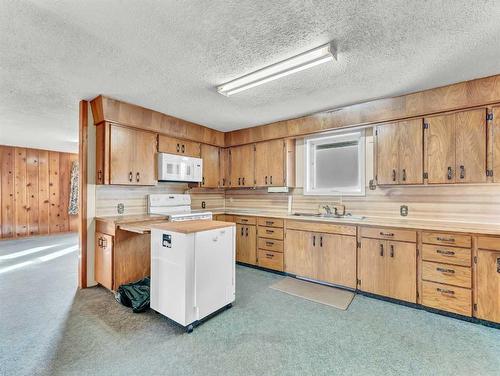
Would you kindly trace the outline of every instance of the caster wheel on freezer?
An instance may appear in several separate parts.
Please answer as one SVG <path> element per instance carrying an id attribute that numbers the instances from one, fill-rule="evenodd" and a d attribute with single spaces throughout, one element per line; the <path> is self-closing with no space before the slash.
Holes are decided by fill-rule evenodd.
<path id="1" fill-rule="evenodd" d="M 190 325 L 186 328 L 186 332 L 188 333 L 192 333 L 194 328 L 192 324 Z"/>

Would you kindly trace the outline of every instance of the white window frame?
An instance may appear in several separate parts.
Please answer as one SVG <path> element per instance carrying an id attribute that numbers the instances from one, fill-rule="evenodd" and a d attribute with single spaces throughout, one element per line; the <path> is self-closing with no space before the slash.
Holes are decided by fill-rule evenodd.
<path id="1" fill-rule="evenodd" d="M 365 196 L 365 190 L 366 172 L 365 165 L 366 165 L 365 156 L 366 150 L 365 129 L 341 133 L 337 132 L 309 138 L 305 139 L 305 144 L 304 195 L 318 195 Z M 355 141 L 358 140 L 358 172 L 360 179 L 359 186 L 353 187 L 314 188 L 314 181 L 315 147 L 319 145 L 343 142 Z"/>

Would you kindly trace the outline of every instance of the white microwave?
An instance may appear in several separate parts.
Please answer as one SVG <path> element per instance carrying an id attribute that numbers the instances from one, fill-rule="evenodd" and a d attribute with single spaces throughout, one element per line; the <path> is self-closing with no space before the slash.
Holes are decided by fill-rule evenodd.
<path id="1" fill-rule="evenodd" d="M 202 170 L 203 162 L 201 158 L 196 158 L 164 153 L 158 153 L 158 180 L 161 181 L 190 182 L 202 182 Z"/>

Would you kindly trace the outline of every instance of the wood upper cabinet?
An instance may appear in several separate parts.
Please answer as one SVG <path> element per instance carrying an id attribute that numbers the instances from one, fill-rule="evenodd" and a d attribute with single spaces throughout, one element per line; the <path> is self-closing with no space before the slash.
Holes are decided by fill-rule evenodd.
<path id="1" fill-rule="evenodd" d="M 416 269 L 417 265 L 416 250 L 416 244 L 403 242 L 374 239 L 362 238 L 361 247 L 358 256 L 358 274 L 360 281 L 359 289 L 367 292 L 410 302 L 416 303 Z"/>
<path id="2" fill-rule="evenodd" d="M 96 184 L 103 184 L 146 185 L 156 185 L 156 134 L 146 131 L 142 131 L 108 123 L 100 123 L 96 129 Z"/>
<path id="3" fill-rule="evenodd" d="M 486 182 L 486 141 L 487 137 L 486 116 L 486 109 L 482 108 L 443 115 L 430 117 L 425 119 L 427 126 L 425 133 L 427 171 L 429 184 L 452 183 L 481 183 Z"/>
<path id="4" fill-rule="evenodd" d="M 257 243 L 256 226 L 252 225 L 248 225 L 236 224 L 236 261 L 253 265 L 257 264 Z"/>
<path id="5" fill-rule="evenodd" d="M 231 181 L 231 187 L 235 188 L 242 187 L 253 187 L 255 184 L 255 144 L 249 144 L 230 148 Z"/>
<path id="6" fill-rule="evenodd" d="M 313 233 L 304 231 L 292 230 L 286 230 L 284 264 L 285 262 L 285 272 L 296 275 L 306 277 L 313 278 L 314 274 L 313 267 L 314 263 L 312 250 L 314 246 L 313 243 Z"/>
<path id="7" fill-rule="evenodd" d="M 406 184 L 423 184 L 423 124 L 422 119 L 404 121 L 380 125 L 376 127 L 377 147 L 377 183 L 381 185 Z"/>
<path id="8" fill-rule="evenodd" d="M 201 157 L 203 161 L 203 173 L 201 185 L 202 187 L 211 188 L 217 188 L 219 185 L 219 148 L 215 146 L 205 144 L 201 144 Z"/>
<path id="9" fill-rule="evenodd" d="M 493 182 L 497 183 L 500 182 L 500 106 L 492 107 L 491 115 L 489 116 L 494 116 L 491 123 L 492 147 L 492 167 L 491 172 L 493 175 Z"/>
<path id="10" fill-rule="evenodd" d="M 222 187 L 230 187 L 231 178 L 230 173 L 230 165 L 229 148 L 220 148 L 219 165 L 219 186 Z"/>
<path id="11" fill-rule="evenodd" d="M 274 140 L 256 143 L 255 162 L 255 177 L 257 186 L 285 186 L 285 140 L 280 139 Z"/>
<path id="12" fill-rule="evenodd" d="M 201 145 L 200 143 L 181 139 L 166 136 L 162 135 L 159 135 L 158 140 L 158 151 L 165 153 L 174 154 L 199 158 L 201 151 L 200 152 Z"/>

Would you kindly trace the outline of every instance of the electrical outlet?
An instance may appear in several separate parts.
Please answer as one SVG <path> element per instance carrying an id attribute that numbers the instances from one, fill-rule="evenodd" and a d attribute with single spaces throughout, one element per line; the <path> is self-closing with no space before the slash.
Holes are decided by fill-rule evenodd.
<path id="1" fill-rule="evenodd" d="M 408 210 L 409 210 L 407 205 L 401 205 L 400 208 L 400 215 L 403 216 L 408 216 Z"/>
<path id="2" fill-rule="evenodd" d="M 124 205 L 123 203 L 119 203 L 117 206 L 117 210 L 118 214 L 123 214 L 124 212 Z"/>

